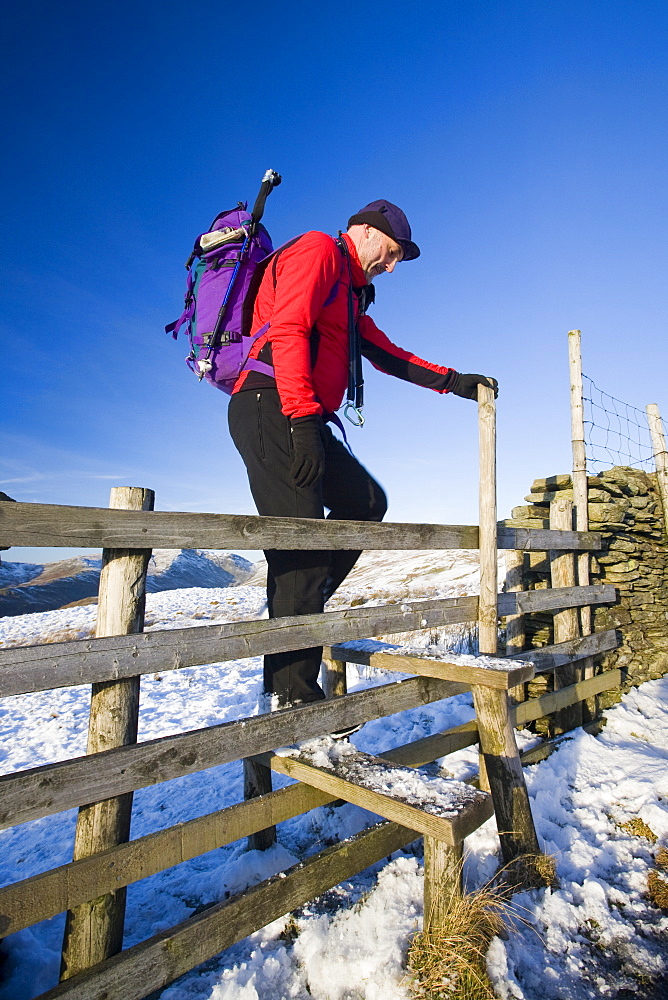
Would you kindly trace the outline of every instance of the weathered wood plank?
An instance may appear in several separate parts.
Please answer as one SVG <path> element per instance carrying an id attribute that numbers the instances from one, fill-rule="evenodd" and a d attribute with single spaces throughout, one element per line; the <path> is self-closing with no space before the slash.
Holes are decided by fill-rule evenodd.
<path id="1" fill-rule="evenodd" d="M 306 783 L 393 821 L 454 846 L 458 844 L 493 814 L 492 800 L 485 792 L 474 791 L 463 783 L 437 777 L 423 776 L 425 789 L 440 786 L 445 780 L 461 799 L 451 810 L 451 815 L 441 815 L 432 809 L 427 799 L 422 807 L 413 805 L 397 787 L 401 783 L 403 769 L 394 762 L 367 754 L 350 748 L 343 760 L 330 763 L 332 767 L 320 767 L 313 763 L 305 752 L 299 756 L 271 755 L 270 762 L 272 769 Z M 375 777 L 379 781 L 370 782 L 370 777 Z"/>
<path id="2" fill-rule="evenodd" d="M 154 511 L 149 513 L 56 505 L 14 503 L 0 505 L 0 546 L 30 546 L 106 548 L 319 549 L 419 550 L 438 549 L 474 549 L 478 547 L 478 527 L 474 526 L 301 519 L 204 513 Z M 542 550 L 559 549 L 595 550 L 601 547 L 600 534 L 593 532 L 563 532 L 556 535 L 548 530 L 500 527 L 498 542 L 499 548 Z"/>
<path id="3" fill-rule="evenodd" d="M 472 690 L 477 719 L 481 754 L 481 782 L 483 777 L 483 762 L 493 800 L 502 854 L 505 862 L 509 863 L 522 854 L 537 854 L 540 850 L 534 824 L 527 790 L 516 744 L 509 695 L 507 691 L 474 686 Z"/>
<path id="4" fill-rule="evenodd" d="M 469 722 L 392 749 L 383 752 L 382 756 L 386 759 L 398 764 L 414 767 L 418 767 L 436 760 L 476 743 L 478 739 L 477 721 L 473 720 Z"/>
<path id="5" fill-rule="evenodd" d="M 243 763 L 244 787 L 244 797 L 246 801 L 266 796 L 272 792 L 272 783 L 271 770 L 256 758 L 244 758 Z M 276 829 L 274 823 L 266 828 L 252 832 L 248 838 L 248 850 L 266 850 L 276 842 Z"/>
<path id="6" fill-rule="evenodd" d="M 425 933 L 435 932 L 444 927 L 452 896 L 461 896 L 463 864 L 463 855 L 462 844 L 449 845 L 427 835 L 424 838 L 424 918 L 423 927 Z"/>
<path id="7" fill-rule="evenodd" d="M 125 885 L 130 884 L 220 847 L 229 844 L 317 807 L 333 801 L 333 797 L 302 783 L 297 783 L 262 796 L 168 828 L 37 875 L 0 889 L 0 935 L 5 936 Z"/>
<path id="8" fill-rule="evenodd" d="M 617 648 L 620 641 L 616 630 L 612 629 L 603 631 L 562 643 L 526 651 L 518 655 L 514 654 L 507 659 L 530 659 L 535 667 L 536 673 L 544 673 L 570 662 L 583 659 Z"/>
<path id="9" fill-rule="evenodd" d="M 3 505 L 0 514 L 0 545 L 105 547 L 110 548 L 309 549 L 475 549 L 478 543 L 478 526 L 384 523 L 202 513 L 156 511 L 149 513 L 54 505 L 18 503 Z M 18 508 L 11 514 L 5 513 L 4 506 Z"/>
<path id="10" fill-rule="evenodd" d="M 550 574 L 553 587 L 567 587 L 575 586 L 576 580 L 574 555 L 570 553 L 562 553 L 550 551 Z M 555 613 L 553 620 L 555 645 L 580 638 L 580 625 L 578 613 L 575 608 L 566 608 Z M 558 497 L 550 503 L 550 526 L 554 529 L 566 529 L 573 527 L 573 500 Z M 575 704 L 557 712 L 553 721 L 553 735 L 569 731 L 582 725 L 582 704 Z M 582 680 L 582 666 L 576 661 L 556 667 L 554 673 L 554 688 L 568 687 Z"/>
<path id="11" fill-rule="evenodd" d="M 477 615 L 478 597 L 461 597 L 428 601 L 419 601 L 375 607 L 360 607 L 320 614 L 159 631 L 139 635 L 80 640 L 0 650 L 0 697 L 73 685 L 119 679 L 125 677 L 278 652 L 299 648 L 435 626 L 474 621 Z"/>
<path id="12" fill-rule="evenodd" d="M 620 686 L 621 682 L 621 670 L 613 669 L 544 695 L 539 698 L 530 700 L 513 707 L 512 713 L 515 724 L 522 726 L 530 722 L 566 708 L 604 691 Z"/>
<path id="13" fill-rule="evenodd" d="M 274 920 L 303 904 L 416 839 L 414 832 L 392 823 L 383 823 L 318 854 L 226 901 L 216 904 L 178 925 L 119 954 L 42 994 L 39 1000 L 140 1000 Z"/>
<path id="14" fill-rule="evenodd" d="M 466 685 L 427 678 L 415 678 L 354 693 L 332 701 L 324 701 L 145 742 L 63 762 L 47 765 L 0 777 L 0 829 L 80 805 L 103 799 L 264 752 L 282 746 L 448 697 L 469 690 Z"/>
<path id="15" fill-rule="evenodd" d="M 515 549 L 527 551 L 564 550 L 593 551 L 601 549 L 601 535 L 597 532 L 556 531 L 547 529 L 500 526 L 498 530 L 498 549 Z"/>
<path id="16" fill-rule="evenodd" d="M 87 683 L 95 683 L 132 676 L 288 650 L 303 638 L 325 644 L 438 625 L 457 624 L 476 621 L 478 597 L 460 597 L 368 608 L 361 607 L 318 615 L 234 623 L 152 632 L 134 636 L 120 636 L 0 649 L 0 697 Z M 568 588 L 569 593 L 547 590 L 499 595 L 499 613 L 503 616 L 514 613 L 519 605 L 525 612 L 549 609 L 569 605 L 609 603 L 615 600 L 615 588 L 607 584 L 584 588 Z"/>
<path id="17" fill-rule="evenodd" d="M 506 616 L 505 627 L 505 654 L 520 653 L 524 650 L 526 641 L 525 620 L 524 613 L 519 595 L 523 594 L 525 553 L 519 550 L 510 550 L 506 552 L 505 567 L 505 593 L 515 596 L 513 611 Z M 510 696 L 513 703 L 522 702 L 525 698 L 525 683 L 510 688 Z M 498 615 L 503 618 L 502 602 L 498 601 Z"/>
<path id="18" fill-rule="evenodd" d="M 618 599 L 615 586 L 598 584 L 586 586 L 573 586 L 527 591 L 501 593 L 498 597 L 499 614 L 502 618 L 507 615 L 528 613 L 559 608 L 570 608 L 609 603 L 613 603 Z"/>
<path id="19" fill-rule="evenodd" d="M 487 386 L 479 385 L 477 392 L 478 403 L 479 457 L 479 546 L 480 592 L 478 622 L 478 645 L 481 653 L 495 655 L 497 651 L 498 623 L 497 601 L 498 593 L 498 572 L 496 494 L 496 411 L 494 391 Z"/>
<path id="20" fill-rule="evenodd" d="M 326 698 L 329 699 L 336 697 L 341 697 L 347 693 L 347 679 L 346 664 L 344 661 L 336 660 L 323 656 L 322 675 L 322 688 Z"/>
<path id="21" fill-rule="evenodd" d="M 384 643 L 378 643 L 379 650 L 374 652 L 367 648 L 355 649 L 354 643 L 327 647 L 325 654 L 334 659 L 344 660 L 381 669 L 407 673 L 414 673 L 424 676 L 456 681 L 467 685 L 478 684 L 506 690 L 510 687 L 532 678 L 534 674 L 533 667 L 528 664 L 524 664 L 516 670 L 500 669 L 463 665 L 429 657 L 405 655 L 398 653 L 383 651 Z M 374 644 L 367 641 L 363 645 L 368 647 Z M 529 654 L 525 654 L 525 659 L 529 660 Z"/>

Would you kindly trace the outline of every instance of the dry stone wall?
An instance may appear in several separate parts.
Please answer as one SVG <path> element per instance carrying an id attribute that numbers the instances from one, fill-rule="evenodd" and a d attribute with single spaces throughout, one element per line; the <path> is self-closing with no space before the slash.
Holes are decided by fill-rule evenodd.
<path id="1" fill-rule="evenodd" d="M 662 504 L 655 475 L 627 467 L 616 467 L 589 478 L 589 528 L 602 534 L 603 549 L 592 557 L 590 582 L 612 584 L 617 588 L 619 597 L 617 605 L 597 608 L 594 615 L 595 631 L 617 628 L 623 642 L 618 649 L 601 657 L 601 666 L 605 669 L 623 667 L 624 689 L 668 673 L 668 548 Z M 559 496 L 573 497 L 570 476 L 563 475 L 535 481 L 526 499 L 529 505 L 515 508 L 512 523 L 535 527 L 549 527 L 549 502 Z M 549 565 L 547 553 L 530 553 L 525 556 L 524 588 L 531 589 L 549 586 Z M 551 615 L 533 615 L 526 618 L 527 635 L 532 645 L 546 645 L 553 641 Z"/>

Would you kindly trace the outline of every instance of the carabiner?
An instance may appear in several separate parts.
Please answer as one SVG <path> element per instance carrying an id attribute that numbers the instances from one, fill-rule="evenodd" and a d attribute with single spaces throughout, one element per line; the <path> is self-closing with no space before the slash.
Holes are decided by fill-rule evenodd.
<path id="1" fill-rule="evenodd" d="M 353 426 L 361 427 L 365 424 L 365 419 L 361 411 L 361 408 L 356 407 L 350 400 L 344 405 L 344 416 Z M 352 409 L 355 415 L 354 417 L 350 416 L 348 412 Z"/>

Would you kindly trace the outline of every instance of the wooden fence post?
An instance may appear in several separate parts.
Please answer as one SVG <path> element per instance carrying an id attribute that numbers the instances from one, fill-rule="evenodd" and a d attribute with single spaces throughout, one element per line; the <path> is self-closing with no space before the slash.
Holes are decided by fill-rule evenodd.
<path id="1" fill-rule="evenodd" d="M 323 668 L 322 672 L 323 682 L 323 689 L 326 699 L 342 696 L 347 693 L 346 662 L 332 659 L 323 658 Z"/>
<path id="2" fill-rule="evenodd" d="M 424 839 L 424 916 L 423 929 L 426 934 L 442 927 L 449 908 L 450 899 L 455 895 L 461 895 L 463 862 L 462 853 L 462 843 L 452 846 L 425 834 Z"/>
<path id="3" fill-rule="evenodd" d="M 479 457 L 479 551 L 480 573 L 479 622 L 479 652 L 493 655 L 497 655 L 498 631 L 497 594 L 498 584 L 496 477 L 496 409 L 493 391 L 485 386 L 478 386 Z"/>
<path id="4" fill-rule="evenodd" d="M 144 621 L 146 576 L 151 550 L 104 549 L 99 587 L 96 637 L 139 633 L 143 631 Z M 122 946 L 126 891 L 124 887 L 82 905 L 67 913 L 61 964 L 61 980 L 67 979 L 120 951 Z M 87 751 L 89 755 L 137 741 L 140 678 L 133 677 L 116 681 L 93 683 L 92 688 Z M 78 814 L 73 859 L 78 860 L 129 840 L 133 792 L 81 807 Z M 118 487 L 111 490 L 110 508 L 153 511 L 154 491 L 136 487 Z"/>
<path id="5" fill-rule="evenodd" d="M 574 520 L 573 527 L 578 531 L 589 531 L 588 508 L 588 489 L 584 421 L 582 366 L 581 351 L 581 330 L 571 330 L 568 334 L 572 452 L 572 476 L 574 511 Z M 576 558 L 576 577 L 578 586 L 588 586 L 590 582 L 590 557 L 588 552 L 582 552 Z M 586 606 L 579 609 L 580 634 L 584 636 L 592 633 L 592 613 L 590 607 Z M 583 660 L 581 666 L 581 676 L 586 679 L 595 675 L 594 659 L 590 657 Z M 587 703 L 588 714 L 593 718 L 598 714 L 598 700 L 594 698 Z"/>
<path id="6" fill-rule="evenodd" d="M 521 854 L 538 854 L 539 850 L 525 782 L 510 715 L 510 699 L 507 691 L 474 684 L 472 689 L 479 731 L 480 746 L 490 791 L 493 799 L 503 858 L 508 863 Z M 480 463 L 479 516 L 480 584 L 479 611 L 479 654 L 497 655 L 497 621 L 496 448 L 496 414 L 493 390 L 479 385 L 478 394 Z M 484 782 L 481 768 L 481 788 Z"/>
<path id="7" fill-rule="evenodd" d="M 575 585 L 575 566 L 573 553 L 568 552 L 550 552 L 551 588 L 571 587 Z M 559 643 L 579 638 L 580 630 L 577 609 L 567 608 L 554 614 L 554 642 Z M 569 499 L 557 498 L 550 503 L 550 528 L 556 530 L 572 530 L 573 514 L 573 504 Z M 582 726 L 583 717 L 582 703 L 580 702 L 555 712 L 554 733 L 560 734 Z M 583 679 L 583 668 L 581 663 L 569 663 L 554 669 L 554 690 L 569 686 Z"/>
<path id="8" fill-rule="evenodd" d="M 244 801 L 272 792 L 272 777 L 270 768 L 261 762 L 252 758 L 243 759 Z M 276 827 L 273 825 L 249 835 L 247 839 L 248 850 L 265 850 L 271 847 L 276 841 Z"/>
<path id="9" fill-rule="evenodd" d="M 659 489 L 662 501 L 666 530 L 668 533 L 668 456 L 662 422 L 658 404 L 648 404 L 646 408 L 654 455 Z"/>
<path id="10" fill-rule="evenodd" d="M 508 550 L 506 557 L 505 593 L 522 592 L 524 584 L 524 550 Z M 506 616 L 506 632 L 505 655 L 509 656 L 521 653 L 524 649 L 526 638 L 524 613 Z M 525 700 L 525 685 L 522 684 L 510 689 L 510 695 L 514 704 Z"/>

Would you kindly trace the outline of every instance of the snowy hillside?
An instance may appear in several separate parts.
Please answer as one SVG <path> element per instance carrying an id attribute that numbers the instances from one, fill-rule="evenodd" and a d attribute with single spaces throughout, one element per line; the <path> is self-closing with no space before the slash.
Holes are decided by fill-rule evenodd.
<path id="1" fill-rule="evenodd" d="M 96 597 L 98 589 L 101 560 L 78 556 L 41 566 L 3 561 L 0 567 L 0 616 L 15 615 L 55 609 Z M 149 564 L 147 583 L 147 591 L 153 592 L 191 587 L 225 587 L 243 582 L 253 572 L 253 564 L 237 554 L 226 552 L 211 552 L 203 550 L 155 550 Z"/>
<path id="2" fill-rule="evenodd" d="M 506 940 L 494 939 L 487 961 L 497 996 L 503 1000 L 579 1000 L 666 996 L 668 917 L 648 899 L 647 886 L 659 847 L 668 845 L 668 677 L 633 690 L 620 705 L 606 713 L 607 726 L 598 738 L 577 731 L 554 755 L 525 771 L 539 838 L 557 862 L 559 887 L 515 896 L 516 927 Z M 409 1000 L 403 964 L 408 942 L 422 920 L 421 852 L 416 844 L 296 912 L 287 933 L 287 917 L 276 921 L 162 991 L 166 1000 Z M 131 945 L 183 919 L 210 902 L 226 897 L 375 822 L 373 816 L 355 806 L 326 806 L 280 825 L 278 845 L 265 853 L 247 852 L 244 843 L 231 844 L 129 887 L 125 945 Z M 254 658 L 148 675 L 141 679 L 140 741 L 256 714 L 261 684 L 261 659 Z M 84 754 L 90 689 L 80 687 L 9 698 L 0 703 L 3 722 L 0 751 L 6 773 Z M 387 591 L 395 599 L 417 595 L 414 573 L 423 567 L 422 587 L 444 596 L 475 592 L 476 568 L 466 553 L 429 562 L 417 553 L 383 553 L 365 559 L 338 599 L 357 604 Z M 131 836 L 136 837 L 212 811 L 242 799 L 242 766 L 237 762 L 135 792 Z M 173 628 L 259 617 L 265 604 L 261 586 L 244 586 L 151 592 L 147 598 L 147 630 Z M 0 1000 L 27 1000 L 57 983 L 63 915 L 4 939 Z M 70 861 L 76 810 L 0 832 L 0 877 L 4 885 Z M 471 696 L 461 696 L 367 724 L 352 740 L 361 749 L 373 754 L 472 719 Z M 0 644 L 59 640 L 90 633 L 97 609 L 87 606 L 0 619 Z M 493 819 L 467 840 L 466 881 L 471 888 L 487 881 L 499 864 Z M 464 780 L 477 768 L 477 750 L 473 746 L 443 760 L 448 772 Z M 350 690 L 398 679 L 397 675 L 349 666 Z M 532 735 L 519 733 L 522 746 L 532 745 Z M 276 788 L 289 780 L 275 775 Z"/>

